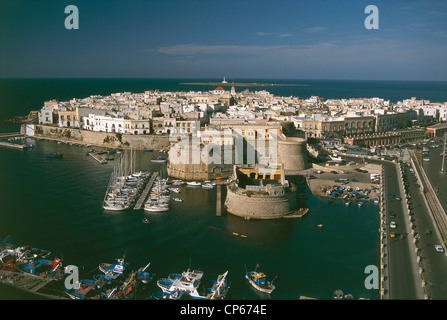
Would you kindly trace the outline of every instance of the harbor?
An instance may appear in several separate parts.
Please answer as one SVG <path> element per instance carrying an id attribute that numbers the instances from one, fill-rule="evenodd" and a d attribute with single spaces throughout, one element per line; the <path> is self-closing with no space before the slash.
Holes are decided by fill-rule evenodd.
<path id="1" fill-rule="evenodd" d="M 217 279 L 223 272 L 228 271 L 227 279 L 231 284 L 227 299 L 263 299 L 267 297 L 253 288 L 245 277 L 245 265 L 254 267 L 259 263 L 270 281 L 277 274 L 275 282 L 276 289 L 268 296 L 272 299 L 297 299 L 301 296 L 332 300 L 333 291 L 340 289 L 356 298 L 378 298 L 378 292 L 366 290 L 364 286 L 364 266 L 377 262 L 377 206 L 367 202 L 362 208 L 345 206 L 342 200 L 336 200 L 329 205 L 326 198 L 313 194 L 305 203 L 312 209 L 304 218 L 269 221 L 246 220 L 229 214 L 222 208 L 221 215 L 216 215 L 217 186 L 210 189 L 191 183 L 170 180 L 169 188 L 178 188 L 179 193 L 171 192 L 171 196 L 181 198 L 184 202 L 170 201 L 168 212 L 154 212 L 142 210 L 108 211 L 101 207 L 114 167 L 102 165 L 85 157 L 87 147 L 36 140 L 36 146 L 25 153 L 25 157 L 17 157 L 17 153 L 5 148 L 0 150 L 4 159 L 10 159 L 1 164 L 0 181 L 9 181 L 8 187 L 1 196 L 6 214 L 0 216 L 0 232 L 3 236 L 11 234 L 16 241 L 63 253 L 65 265 L 72 264 L 79 266 L 81 279 L 89 279 L 92 270 L 97 270 L 99 261 L 112 261 L 126 252 L 126 259 L 134 265 L 143 267 L 150 261 L 151 271 L 156 274 L 156 280 L 168 277 L 170 273 L 196 269 L 203 270 L 207 279 Z M 136 152 L 134 171 L 145 170 L 153 175 L 159 171 L 158 164 L 150 161 L 160 155 L 156 153 Z M 12 205 L 17 194 L 34 199 L 18 207 Z M 63 153 L 64 157 L 59 162 L 46 159 L 47 153 Z M 12 176 L 27 175 L 29 183 L 24 185 Z M 148 288 L 149 296 L 160 290 L 154 281 Z M 7 285 L 0 285 L 0 295 L 10 292 Z M 39 184 L 39 176 L 46 176 L 51 183 Z M 221 185 L 222 198 L 226 197 L 226 187 Z M 326 251 L 324 256 L 314 254 L 322 250 Z M 151 224 L 141 223 L 145 217 Z M 291 272 L 297 274 L 292 278 L 287 277 Z M 317 224 L 323 224 L 325 228 L 317 228 Z"/>

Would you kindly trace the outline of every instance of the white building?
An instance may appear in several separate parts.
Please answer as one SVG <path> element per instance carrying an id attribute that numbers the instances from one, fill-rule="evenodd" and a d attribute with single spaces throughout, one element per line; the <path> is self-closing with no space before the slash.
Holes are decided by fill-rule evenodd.
<path id="1" fill-rule="evenodd" d="M 106 116 L 91 114 L 89 116 L 83 118 L 84 125 L 83 126 L 84 129 L 93 131 L 102 132 L 120 133 L 129 134 L 150 134 L 150 120 L 148 119 L 134 120 L 136 119 L 128 119 L 111 116 Z"/>
<path id="2" fill-rule="evenodd" d="M 39 124 L 52 124 L 53 122 L 53 107 L 44 106 L 39 112 L 38 114 Z"/>

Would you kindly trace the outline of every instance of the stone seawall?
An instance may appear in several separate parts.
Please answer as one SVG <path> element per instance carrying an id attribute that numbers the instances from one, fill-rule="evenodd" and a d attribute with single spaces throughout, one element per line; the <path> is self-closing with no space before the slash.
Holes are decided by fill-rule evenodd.
<path id="1" fill-rule="evenodd" d="M 253 194 L 249 196 L 232 190 L 232 187 L 228 186 L 227 189 L 227 194 L 225 204 L 228 213 L 248 219 L 273 219 L 293 217 L 301 217 L 308 212 L 305 208 L 300 209 L 298 206 L 295 192 L 290 192 L 284 196 L 278 197 L 263 195 L 257 195 Z"/>
<path id="2" fill-rule="evenodd" d="M 124 148 L 132 146 L 134 150 L 152 149 L 156 150 L 169 148 L 169 136 L 145 135 L 134 135 L 99 132 L 90 131 L 72 128 L 67 128 L 39 125 L 34 125 L 34 129 L 33 136 L 39 138 L 45 138 L 69 142 L 87 144 L 94 146 L 97 146 L 111 148 Z"/>

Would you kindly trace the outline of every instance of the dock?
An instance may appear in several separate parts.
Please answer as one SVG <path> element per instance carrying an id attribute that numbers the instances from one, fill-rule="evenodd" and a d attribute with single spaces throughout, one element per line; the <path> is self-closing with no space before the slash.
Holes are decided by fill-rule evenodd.
<path id="1" fill-rule="evenodd" d="M 25 137 L 25 135 L 19 132 L 10 132 L 6 133 L 6 132 L 4 133 L 0 133 L 0 139 L 4 139 L 17 138 L 21 138 Z"/>
<path id="2" fill-rule="evenodd" d="M 147 197 L 150 191 L 155 180 L 158 176 L 158 172 L 154 172 L 151 177 L 149 181 L 146 186 L 137 202 L 134 207 L 134 210 L 140 210 L 144 204 Z"/>
<path id="3" fill-rule="evenodd" d="M 18 149 L 22 149 L 22 150 L 26 148 L 29 148 L 29 146 L 25 144 L 20 144 L 12 143 L 1 141 L 0 142 L 0 146 L 8 147 Z"/>
<path id="4" fill-rule="evenodd" d="M 20 273 L 12 271 L 0 270 L 0 279 L 1 279 L 0 283 L 3 283 L 21 289 L 30 293 L 37 294 L 42 296 L 46 296 L 50 298 L 60 298 L 56 296 L 51 296 L 43 294 L 38 291 L 43 288 L 53 281 L 53 280 L 43 276 L 32 275 L 24 273 Z"/>
<path id="5" fill-rule="evenodd" d="M 89 155 L 101 164 L 104 164 L 108 162 L 101 156 L 97 153 L 93 152 L 90 152 Z"/>

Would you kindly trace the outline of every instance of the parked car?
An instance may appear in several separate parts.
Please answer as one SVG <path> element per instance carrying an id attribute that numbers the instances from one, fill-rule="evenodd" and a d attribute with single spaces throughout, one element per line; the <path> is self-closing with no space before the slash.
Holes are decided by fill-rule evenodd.
<path id="1" fill-rule="evenodd" d="M 439 244 L 435 245 L 435 247 L 436 251 L 441 253 L 444 252 L 444 248 L 440 245 Z"/>

